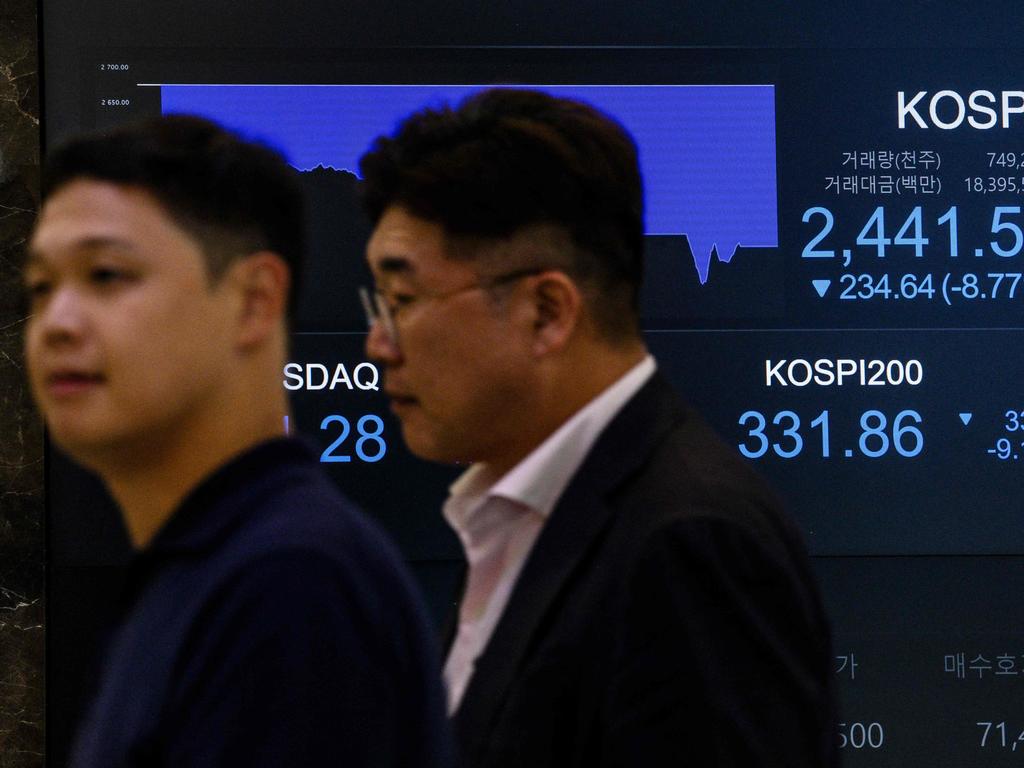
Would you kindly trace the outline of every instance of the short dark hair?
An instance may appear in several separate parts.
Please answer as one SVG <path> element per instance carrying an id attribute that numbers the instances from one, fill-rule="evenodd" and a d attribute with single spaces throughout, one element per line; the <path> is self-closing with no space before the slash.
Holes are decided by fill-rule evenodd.
<path id="1" fill-rule="evenodd" d="M 535 226 L 554 226 L 565 231 L 570 241 L 564 264 L 533 265 L 559 268 L 597 292 L 591 310 L 605 335 L 619 338 L 638 333 L 638 299 L 643 270 L 643 192 L 635 142 L 616 120 L 585 103 L 528 89 L 494 88 L 471 95 L 455 107 L 427 108 L 404 119 L 392 136 L 380 136 L 360 161 L 361 195 L 365 210 L 374 225 L 390 206 L 399 206 L 418 217 L 440 224 L 447 235 L 488 242 L 506 238 Z M 473 257 L 471 247 L 459 255 Z"/>
<path id="2" fill-rule="evenodd" d="M 295 298 L 301 277 L 305 248 L 304 198 L 297 174 L 278 152 L 262 145 L 246 141 L 211 121 L 194 116 L 170 115 L 128 124 L 112 130 L 75 137 L 55 150 L 47 159 L 42 180 L 42 202 L 66 184 L 79 179 L 91 179 L 141 188 L 158 200 L 172 220 L 201 245 L 212 281 L 218 279 L 235 257 L 261 250 L 272 250 L 284 259 L 292 272 L 288 311 L 294 314 Z"/>

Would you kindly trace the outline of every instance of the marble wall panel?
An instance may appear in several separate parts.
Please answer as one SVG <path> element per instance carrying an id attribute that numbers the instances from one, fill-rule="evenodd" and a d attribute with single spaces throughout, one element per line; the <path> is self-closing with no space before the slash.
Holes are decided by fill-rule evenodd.
<path id="1" fill-rule="evenodd" d="M 42 428 L 27 392 L 21 340 L 25 315 L 22 298 L 21 264 L 26 237 L 34 220 L 38 196 L 39 158 L 39 107 L 36 4 L 30 0 L 4 0 L 0 5 L 0 768 L 19 768 L 43 765 L 44 759 L 44 516 Z"/>

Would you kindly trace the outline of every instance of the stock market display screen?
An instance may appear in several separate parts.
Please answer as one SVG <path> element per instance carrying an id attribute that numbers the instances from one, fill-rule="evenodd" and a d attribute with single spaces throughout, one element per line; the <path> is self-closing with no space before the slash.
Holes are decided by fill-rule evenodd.
<path id="1" fill-rule="evenodd" d="M 646 275 L 640 310 L 645 341 L 672 382 L 779 492 L 805 535 L 831 618 L 842 711 L 839 738 L 846 766 L 1024 766 L 1024 142 L 1024 54 L 1018 8 L 901 10 L 853 3 L 839 13 L 801 2 L 785 10 L 658 7 L 640 18 L 626 10 L 537 12 L 524 7 L 484 13 L 416 6 L 307 9 L 305 17 L 267 3 L 212 10 L 192 2 L 169 9 L 65 9 L 43 3 L 46 139 L 160 113 L 197 113 L 277 147 L 300 172 L 311 202 L 310 255 L 290 356 L 280 378 L 294 405 L 286 427 L 315 441 L 329 475 L 393 534 L 440 620 L 450 603 L 461 550 L 440 516 L 440 505 L 458 469 L 424 464 L 407 453 L 382 391 L 382 373 L 363 352 L 366 323 L 356 290 L 371 281 L 362 256 L 369 229 L 357 203 L 358 159 L 371 140 L 420 107 L 455 102 L 480 87 L 524 85 L 587 101 L 621 121 L 638 143 L 646 194 Z M 67 701 L 75 701 L 74 649 L 95 624 L 123 549 L 112 510 L 93 480 L 58 456 L 50 465 L 51 681 L 66 667 Z M 50 704 L 58 736 L 72 705 Z"/>

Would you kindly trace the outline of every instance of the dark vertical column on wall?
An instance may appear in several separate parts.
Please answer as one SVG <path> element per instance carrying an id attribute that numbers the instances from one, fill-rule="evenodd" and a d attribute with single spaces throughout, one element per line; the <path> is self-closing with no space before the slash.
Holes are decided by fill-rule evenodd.
<path id="1" fill-rule="evenodd" d="M 25 242 L 35 215 L 38 196 L 39 160 L 39 110 L 36 3 L 32 0 L 4 0 L 0 9 L 0 768 L 40 767 L 44 761 L 44 550 L 43 439 L 41 425 L 31 403 L 26 383 L 21 341 L 25 317 L 21 287 L 21 267 Z"/>

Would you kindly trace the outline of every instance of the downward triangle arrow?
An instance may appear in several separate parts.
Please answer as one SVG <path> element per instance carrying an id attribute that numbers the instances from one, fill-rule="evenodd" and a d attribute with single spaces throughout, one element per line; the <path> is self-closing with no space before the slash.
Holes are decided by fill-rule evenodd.
<path id="1" fill-rule="evenodd" d="M 813 286 L 819 296 L 823 298 L 830 287 L 831 283 L 831 280 L 823 279 L 812 280 Z"/>
<path id="2" fill-rule="evenodd" d="M 973 414 L 968 412 L 959 412 L 959 417 L 965 427 L 970 423 L 971 419 L 972 421 Z"/>

